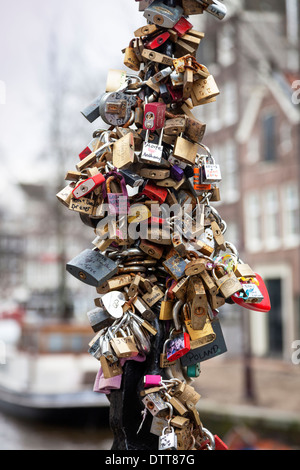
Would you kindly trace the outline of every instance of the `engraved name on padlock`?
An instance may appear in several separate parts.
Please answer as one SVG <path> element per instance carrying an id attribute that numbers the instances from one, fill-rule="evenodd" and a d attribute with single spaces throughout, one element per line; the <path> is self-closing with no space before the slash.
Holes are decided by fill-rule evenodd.
<path id="1" fill-rule="evenodd" d="M 77 256 L 67 264 L 66 268 L 69 273 L 86 284 L 96 287 L 98 287 L 117 273 L 118 267 L 116 263 L 99 252 L 99 251 L 87 249 Z"/>

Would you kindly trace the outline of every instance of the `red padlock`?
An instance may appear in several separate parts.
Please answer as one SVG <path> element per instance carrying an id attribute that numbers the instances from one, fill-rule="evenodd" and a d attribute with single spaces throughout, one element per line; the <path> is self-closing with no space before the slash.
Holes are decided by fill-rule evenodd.
<path id="1" fill-rule="evenodd" d="M 170 33 L 166 32 L 165 32 L 161 34 L 152 39 L 144 44 L 145 48 L 149 49 L 154 50 L 163 45 L 170 37 Z"/>
<path id="2" fill-rule="evenodd" d="M 79 199 L 87 195 L 100 186 L 105 182 L 105 176 L 100 173 L 78 184 L 75 188 L 72 193 L 75 199 Z"/>
<path id="3" fill-rule="evenodd" d="M 193 26 L 187 19 L 182 16 L 180 20 L 174 25 L 172 29 L 177 33 L 179 37 L 181 37 L 185 34 L 191 29 L 193 28 Z"/>
<path id="4" fill-rule="evenodd" d="M 183 91 L 182 87 L 178 87 L 176 88 L 168 84 L 166 86 L 171 97 L 172 101 L 173 102 L 183 101 Z"/>
<path id="5" fill-rule="evenodd" d="M 163 129 L 165 122 L 166 104 L 157 102 L 154 103 L 150 103 L 145 105 L 144 116 L 143 129 L 150 131 L 154 131 L 158 129 Z"/>
<path id="6" fill-rule="evenodd" d="M 147 182 L 147 183 L 143 190 L 142 194 L 148 196 L 151 200 L 155 200 L 161 203 L 161 204 L 164 203 L 168 195 L 168 192 L 166 188 L 156 186 L 155 184 L 151 182 Z"/>
<path id="7" fill-rule="evenodd" d="M 219 450 L 223 451 L 225 450 L 229 450 L 227 445 L 218 437 L 220 436 L 214 435 L 215 443 L 215 450 Z"/>

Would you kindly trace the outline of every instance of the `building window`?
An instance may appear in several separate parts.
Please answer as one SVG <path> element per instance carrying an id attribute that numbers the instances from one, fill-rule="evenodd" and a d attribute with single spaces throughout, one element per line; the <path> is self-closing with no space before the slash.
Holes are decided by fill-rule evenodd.
<path id="1" fill-rule="evenodd" d="M 277 157 L 277 152 L 276 129 L 276 124 L 277 120 L 275 114 L 271 113 L 266 115 L 263 119 L 262 125 L 263 139 L 263 157 L 264 161 L 268 162 L 272 162 L 276 161 Z"/>
<path id="2" fill-rule="evenodd" d="M 261 212 L 261 203 L 260 198 L 258 193 L 251 191 L 250 193 L 246 194 L 244 202 L 244 213 L 245 239 L 246 247 L 249 252 L 257 252 L 261 250 L 262 244 L 262 235 Z"/>
<path id="3" fill-rule="evenodd" d="M 231 81 L 226 83 L 223 87 L 222 93 L 220 97 L 220 101 L 222 108 L 222 115 L 223 127 L 227 127 L 233 125 L 237 122 L 238 116 L 238 94 L 237 87 L 236 83 Z"/>
<path id="4" fill-rule="evenodd" d="M 280 218 L 279 201 L 279 197 L 278 192 L 276 188 L 268 188 L 266 191 L 264 201 L 264 234 L 265 246 L 266 250 L 272 250 L 276 248 L 280 245 Z"/>
<path id="5" fill-rule="evenodd" d="M 251 136 L 251 137 L 247 143 L 247 152 L 246 157 L 248 165 L 249 164 L 253 164 L 257 163 L 260 159 L 260 144 L 259 139 L 257 135 L 256 135 Z"/>
<path id="6" fill-rule="evenodd" d="M 220 158 L 220 162 L 215 163 L 220 163 L 221 167 L 222 181 L 220 184 L 220 188 L 222 192 L 222 200 L 226 203 L 234 203 L 238 201 L 240 195 L 239 184 L 238 171 L 237 150 L 236 143 L 232 140 L 228 140 L 221 148 L 219 154 Z"/>
<path id="7" fill-rule="evenodd" d="M 236 57 L 235 38 L 235 30 L 233 25 L 228 23 L 224 24 L 223 28 L 219 35 L 218 40 L 218 61 L 223 67 L 227 67 L 231 65 L 235 62 Z"/>
<path id="8" fill-rule="evenodd" d="M 293 146 L 292 141 L 292 128 L 289 123 L 285 122 L 280 126 L 280 147 L 282 154 L 286 154 L 290 152 L 291 151 Z"/>
<path id="9" fill-rule="evenodd" d="M 284 234 L 283 232 L 284 241 L 287 246 L 298 245 L 300 242 L 300 212 L 299 189 L 297 183 L 291 183 L 283 188 L 283 208 L 284 206 L 283 218 Z"/>

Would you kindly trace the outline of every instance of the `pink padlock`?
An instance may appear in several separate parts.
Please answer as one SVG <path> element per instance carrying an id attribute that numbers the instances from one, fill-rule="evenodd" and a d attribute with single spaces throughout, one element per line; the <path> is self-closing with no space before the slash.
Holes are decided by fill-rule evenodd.
<path id="1" fill-rule="evenodd" d="M 159 375 L 147 375 L 145 376 L 144 377 L 144 386 L 145 388 L 150 387 L 157 386 L 161 385 L 162 377 Z"/>

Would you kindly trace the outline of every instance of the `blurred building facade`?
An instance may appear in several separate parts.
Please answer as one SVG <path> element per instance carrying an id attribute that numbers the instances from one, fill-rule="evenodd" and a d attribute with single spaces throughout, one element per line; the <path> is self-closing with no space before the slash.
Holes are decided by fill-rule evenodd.
<path id="1" fill-rule="evenodd" d="M 254 355 L 291 359 L 291 343 L 300 337 L 300 200 L 299 196 L 300 174 L 300 105 L 295 99 L 295 85 L 300 78 L 299 65 L 299 3 L 295 0 L 262 1 L 232 1 L 228 16 L 216 29 L 214 19 L 204 17 L 205 39 L 201 48 L 200 59 L 215 77 L 221 93 L 215 102 L 201 108 L 197 115 L 202 121 L 207 123 L 206 144 L 221 167 L 223 180 L 220 186 L 222 200 L 218 209 L 228 224 L 227 239 L 235 244 L 242 260 L 250 264 L 265 280 L 271 297 L 272 309 L 269 314 L 250 313 L 251 348 Z M 234 309 L 232 315 L 247 314 Z"/>
<path id="2" fill-rule="evenodd" d="M 217 162 L 221 165 L 223 180 L 220 186 L 222 201 L 217 205 L 223 218 L 228 224 L 227 239 L 235 244 L 243 260 L 251 265 L 266 281 L 271 295 L 272 313 L 265 315 L 250 312 L 252 352 L 258 355 L 268 355 L 290 359 L 292 342 L 300 337 L 300 199 L 299 195 L 300 187 L 300 105 L 292 103 L 293 82 L 300 79 L 299 66 L 299 0 L 232 0 L 226 3 L 230 14 L 216 26 L 216 19 L 206 15 L 190 18 L 196 29 L 203 28 L 206 38 L 201 44 L 199 61 L 207 66 L 215 78 L 221 92 L 215 103 L 197 109 L 197 116 L 208 125 L 204 143 L 209 146 Z M 21 231 L 19 220 L 3 222 L 0 229 L 1 283 L 7 295 L 16 285 L 24 288 L 27 309 L 45 317 L 69 318 L 72 314 L 82 318 L 93 305 L 91 290 L 66 273 L 64 264 L 91 244 L 91 229 L 80 222 L 76 216 L 55 200 L 55 187 L 35 184 L 21 184 L 21 189 L 25 203 Z M 240 328 L 239 316 L 249 314 L 228 306 L 226 317 L 233 332 Z M 240 352 L 243 346 L 239 339 L 235 352 Z"/>

